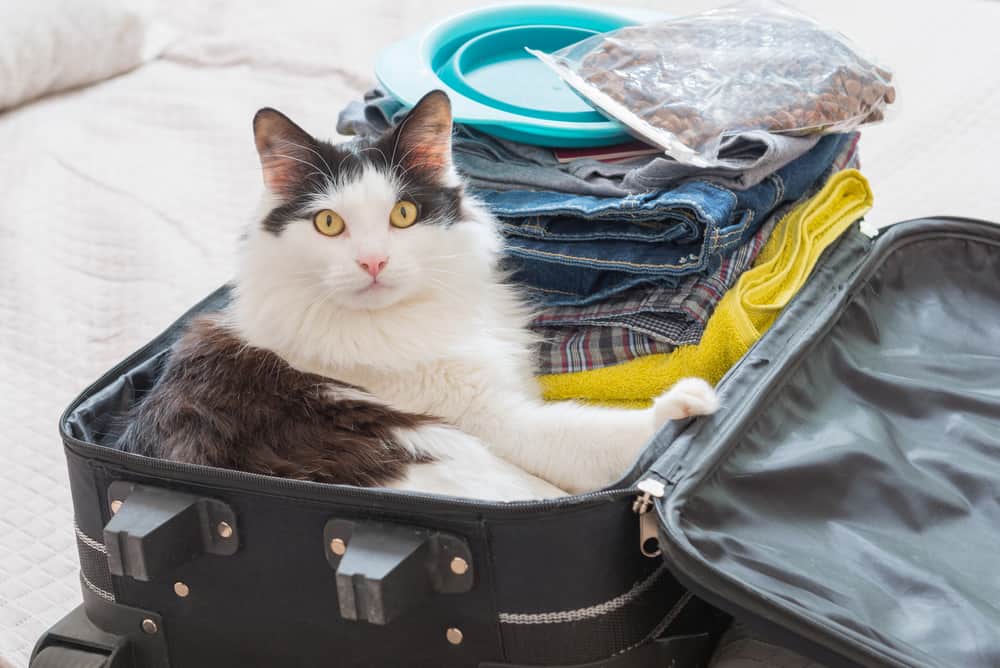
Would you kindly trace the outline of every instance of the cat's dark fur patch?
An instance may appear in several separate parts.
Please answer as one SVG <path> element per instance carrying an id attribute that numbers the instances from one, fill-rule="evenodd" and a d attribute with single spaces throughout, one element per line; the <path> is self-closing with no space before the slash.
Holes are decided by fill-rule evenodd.
<path id="1" fill-rule="evenodd" d="M 294 369 L 274 353 L 248 345 L 221 323 L 219 316 L 202 316 L 193 321 L 176 345 L 157 384 L 139 405 L 118 443 L 126 451 L 169 460 L 326 483 L 377 486 L 402 478 L 409 464 L 431 462 L 432 458 L 414 454 L 397 442 L 393 432 L 438 422 L 433 418 L 398 411 L 365 396 L 363 390 L 337 381 Z"/>
<path id="2" fill-rule="evenodd" d="M 312 195 L 324 193 L 329 183 L 348 183 L 362 174 L 364 170 L 374 168 L 400 182 L 399 198 L 414 202 L 418 208 L 418 224 L 451 224 L 461 219 L 463 188 L 446 184 L 444 178 L 450 163 L 450 139 L 451 128 L 450 107 L 442 92 L 426 95 L 396 128 L 376 139 L 360 138 L 337 145 L 314 138 L 286 117 L 273 109 L 261 109 L 254 118 L 255 135 L 264 170 L 281 170 L 282 203 L 265 216 L 261 224 L 266 231 L 278 236 L 291 221 L 313 215 L 306 207 Z"/>

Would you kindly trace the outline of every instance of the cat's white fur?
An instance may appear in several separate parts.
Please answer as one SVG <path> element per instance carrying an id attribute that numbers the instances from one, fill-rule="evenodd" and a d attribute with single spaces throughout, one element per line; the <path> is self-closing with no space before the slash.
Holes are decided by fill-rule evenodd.
<path id="1" fill-rule="evenodd" d="M 602 408 L 567 402 L 545 403 L 532 373 L 533 339 L 527 327 L 528 315 L 512 288 L 497 279 L 496 264 L 501 243 L 492 216 L 467 195 L 461 219 L 449 226 L 423 222 L 401 230 L 389 225 L 390 210 L 401 197 L 401 184 L 371 167 L 350 182 L 334 184 L 311 204 L 317 210 L 331 208 L 343 217 L 348 231 L 337 237 L 324 237 L 314 229 L 309 211 L 276 235 L 253 224 L 243 246 L 231 312 L 235 328 L 251 344 L 272 350 L 297 368 L 358 385 L 395 408 L 438 416 L 458 429 L 435 427 L 402 437 L 441 461 L 414 466 L 398 486 L 421 491 L 500 499 L 535 498 L 596 489 L 618 480 L 657 429 L 669 419 L 712 412 L 718 407 L 715 393 L 704 380 L 683 379 L 647 410 Z M 357 260 L 373 254 L 389 257 L 376 288 Z M 266 212 L 277 203 L 269 192 L 261 209 Z"/>

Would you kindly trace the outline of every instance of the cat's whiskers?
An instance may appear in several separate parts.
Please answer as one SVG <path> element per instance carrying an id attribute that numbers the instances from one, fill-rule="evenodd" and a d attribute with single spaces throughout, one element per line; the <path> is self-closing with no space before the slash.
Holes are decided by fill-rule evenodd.
<path id="1" fill-rule="evenodd" d="M 397 127 L 394 136 L 392 156 L 390 163 L 395 165 L 396 153 L 400 139 L 400 138 L 404 136 L 404 129 L 411 119 L 412 115 L 408 113 Z"/>
<path id="2" fill-rule="evenodd" d="M 298 274 L 293 273 L 286 275 L 279 286 L 275 287 L 275 290 L 285 290 L 292 291 L 293 295 L 304 290 L 321 292 L 328 295 L 331 295 L 337 291 L 335 290 L 325 276 L 316 272 L 302 272 Z"/>
<path id="3" fill-rule="evenodd" d="M 283 139 L 282 144 L 305 150 L 313 154 L 321 160 L 326 168 L 328 174 L 332 174 L 333 171 L 323 155 L 314 148 L 297 143 L 288 139 Z M 318 170 L 319 166 L 314 165 Z"/>
<path id="4" fill-rule="evenodd" d="M 466 275 L 462 272 L 453 271 L 434 267 L 426 267 L 425 271 L 446 276 L 465 277 Z"/>
<path id="5" fill-rule="evenodd" d="M 434 256 L 431 260 L 448 260 L 463 257 L 463 256 L 459 254 L 444 256 Z M 429 266 L 431 267 L 427 267 L 428 270 L 442 272 L 451 272 L 452 270 L 439 267 Z M 460 272 L 453 272 L 454 273 L 462 273 Z"/>
<path id="6" fill-rule="evenodd" d="M 301 159 L 295 156 L 271 152 L 267 155 L 268 159 L 273 158 L 281 158 L 294 161 L 312 168 L 312 171 L 307 174 L 307 176 L 318 175 L 324 178 L 328 178 L 328 176 L 320 170 L 319 166 L 314 163 Z M 273 169 L 282 169 L 281 164 L 274 164 L 266 163 L 262 165 L 262 171 L 267 172 Z"/>
<path id="7" fill-rule="evenodd" d="M 355 149 L 355 152 L 359 154 L 369 151 L 376 151 L 381 157 L 383 161 L 386 161 L 386 157 L 384 153 L 381 149 L 376 146 L 370 146 L 366 147 Z"/>
<path id="8" fill-rule="evenodd" d="M 320 293 L 317 297 L 312 300 L 305 308 L 306 313 L 308 314 L 329 302 L 331 297 L 330 293 Z"/>
<path id="9" fill-rule="evenodd" d="M 467 300 L 467 295 L 463 293 L 452 283 L 431 277 L 425 277 L 430 284 L 437 286 L 446 297 L 452 297 L 463 303 Z"/>
<path id="10" fill-rule="evenodd" d="M 305 174 L 305 179 L 313 176 L 318 176 L 322 178 L 329 178 L 326 175 L 319 171 L 314 169 L 314 170 Z M 266 173 L 271 169 L 265 167 L 261 170 Z M 277 167 L 274 168 L 277 169 Z"/>
<path id="11" fill-rule="evenodd" d="M 462 257 L 467 257 L 467 255 L 463 253 L 452 253 L 454 254 L 441 255 L 437 255 L 429 256 L 429 259 L 436 260 L 450 259 Z"/>
<path id="12" fill-rule="evenodd" d="M 304 270 L 298 271 L 293 271 L 286 274 L 288 276 L 322 276 L 322 272 L 315 269 L 308 269 Z"/>
<path id="13" fill-rule="evenodd" d="M 273 158 L 281 158 L 294 161 L 312 168 L 314 171 L 319 171 L 320 167 L 314 163 L 296 156 L 284 153 L 279 153 L 275 151 L 271 151 L 266 154 L 265 159 L 268 163 L 263 166 L 265 170 L 273 168 L 280 168 L 280 165 L 272 165 L 271 163 Z"/>
<path id="14" fill-rule="evenodd" d="M 405 189 L 406 183 L 405 178 L 409 171 L 418 165 L 414 163 L 402 169 L 395 177 L 400 186 Z M 399 163 L 393 162 L 390 164 L 395 164 L 404 165 L 406 160 L 415 148 L 410 148 L 399 158 Z M 395 148 L 394 150 L 394 161 L 395 159 Z"/>
<path id="15" fill-rule="evenodd" d="M 341 158 L 338 163 L 337 171 L 336 169 L 334 173 L 342 174 L 344 170 L 344 162 L 348 160 L 352 155 L 346 152 Z"/>
<path id="16" fill-rule="evenodd" d="M 321 280 L 323 277 L 323 273 L 315 270 L 305 270 L 303 271 L 293 271 L 282 275 L 285 277 L 295 279 L 307 279 L 312 278 Z"/>

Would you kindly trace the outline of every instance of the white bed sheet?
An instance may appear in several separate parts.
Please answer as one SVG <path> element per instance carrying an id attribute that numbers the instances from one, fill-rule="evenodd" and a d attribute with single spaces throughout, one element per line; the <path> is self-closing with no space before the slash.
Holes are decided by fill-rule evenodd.
<path id="1" fill-rule="evenodd" d="M 276 106 L 316 133 L 333 135 L 336 111 L 371 84 L 373 57 L 382 46 L 471 3 L 441 0 L 413 3 L 379 0 L 349 5 L 332 1 L 288 0 L 263 9 L 233 0 L 164 2 L 160 14 L 180 35 L 161 59 L 101 84 L 38 101 L 0 115 L 0 505 L 0 662 L 24 667 L 37 636 L 80 601 L 71 507 L 56 421 L 62 409 L 87 383 L 161 330 L 183 310 L 229 276 L 234 240 L 256 202 L 260 180 L 250 135 L 250 119 L 258 106 Z M 858 39 L 899 72 L 899 111 L 893 122 L 864 133 L 861 161 L 877 195 L 871 220 L 878 225 L 921 215 L 954 214 L 1000 220 L 1000 184 L 991 165 L 1000 151 L 1000 77 L 992 66 L 1000 61 L 1000 2 L 937 3 L 804 0 L 795 4 Z M 638 3 L 676 13 L 716 4 L 701 0 Z"/>

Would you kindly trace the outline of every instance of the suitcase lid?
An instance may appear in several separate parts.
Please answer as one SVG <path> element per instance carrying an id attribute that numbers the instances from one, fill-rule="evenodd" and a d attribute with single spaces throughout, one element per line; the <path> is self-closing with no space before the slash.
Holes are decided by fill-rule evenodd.
<path id="1" fill-rule="evenodd" d="M 913 221 L 893 226 L 872 242 L 855 228 L 822 258 L 809 281 L 773 326 L 719 385 L 723 410 L 660 435 L 671 443 L 648 467 L 645 486 L 663 484 L 666 492 L 655 502 L 666 563 L 691 590 L 782 642 L 826 663 L 871 665 L 1000 666 L 1000 280 L 1000 227 L 983 222 L 943 218 Z"/>

